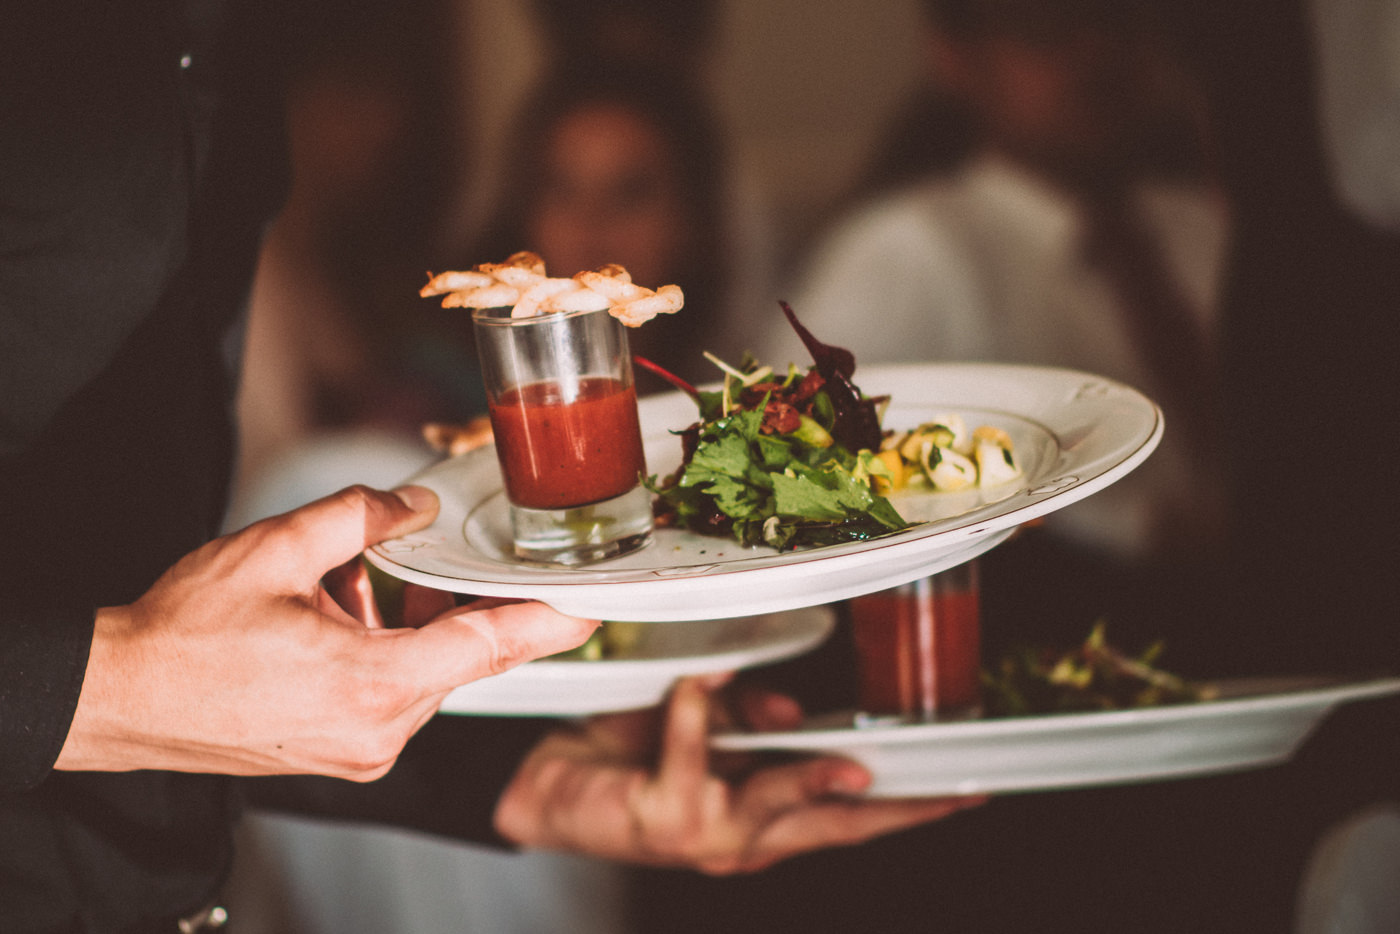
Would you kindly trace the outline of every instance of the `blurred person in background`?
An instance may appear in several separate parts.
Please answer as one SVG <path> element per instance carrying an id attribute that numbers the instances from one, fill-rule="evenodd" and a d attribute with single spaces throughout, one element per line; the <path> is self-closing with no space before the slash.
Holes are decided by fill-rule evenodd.
<path id="1" fill-rule="evenodd" d="M 1035 637 L 1072 645 L 1102 614 L 1129 644 L 1171 635 L 1180 598 L 1205 598 L 1210 571 L 1219 563 L 1222 488 L 1217 450 L 1215 311 L 1229 212 L 1214 179 L 1199 92 L 1167 41 L 1166 24 L 1151 3 L 1085 0 L 1052 5 L 1025 0 L 927 0 L 928 58 L 938 108 L 924 107 L 922 136 L 906 128 L 902 139 L 942 139 L 943 149 L 901 147 L 919 162 L 921 176 L 895 184 L 871 174 L 861 190 L 869 192 L 811 246 L 792 296 L 797 315 L 821 339 L 852 348 L 864 364 L 904 361 L 979 361 L 1061 366 L 1109 376 L 1142 390 L 1166 409 L 1167 435 L 1149 462 L 1109 489 L 1046 518 L 1044 528 L 989 556 L 985 573 L 989 601 L 1009 601 L 1025 593 L 1028 603 L 1004 609 L 1011 618 L 1035 618 Z M 802 352 L 780 315 L 754 340 L 761 359 L 782 362 Z M 989 647 L 1023 636 L 990 622 Z M 884 155 L 875 162 L 884 174 L 906 179 Z"/>
<path id="2" fill-rule="evenodd" d="M 1107 375 L 1143 389 L 1166 407 L 1168 430 L 1159 450 L 1133 474 L 981 557 L 985 660 L 1018 643 L 1073 646 L 1102 618 L 1113 641 L 1137 649 L 1165 636 L 1170 664 L 1193 663 L 1181 616 L 1210 598 L 1218 557 L 1222 487 L 1217 449 L 1215 311 L 1228 228 L 1227 210 L 1213 176 L 1200 99 L 1153 6 L 1107 0 L 931 0 L 925 5 L 932 86 L 912 105 L 926 125 L 903 124 L 890 138 L 912 166 L 883 153 L 835 222 L 812 245 L 791 302 L 799 318 L 821 340 L 852 349 L 859 364 L 971 360 L 1054 365 Z M 1109 791 L 997 799 L 943 836 L 911 833 L 852 852 L 817 856 L 750 880 L 708 883 L 662 873 L 638 887 L 654 931 L 669 930 L 665 906 L 682 898 L 696 927 L 772 930 L 1062 930 L 1077 921 L 1096 931 L 1102 918 L 1167 901 L 1178 850 L 1137 858 L 1157 827 L 1137 815 L 1144 798 Z M 849 642 L 838 640 L 774 673 L 815 712 L 850 705 L 854 659 Z M 785 319 L 775 313 L 751 344 L 762 361 L 776 365 L 806 357 Z M 1097 879 L 1101 901 L 1087 900 L 1064 883 L 1075 874 Z M 1194 905 L 1158 919 L 1164 930 L 1193 916 Z"/>
<path id="3" fill-rule="evenodd" d="M 417 298 L 424 268 L 464 268 L 527 248 L 541 254 L 556 276 L 619 262 L 643 285 L 679 284 L 686 294 L 686 310 L 630 332 L 633 350 L 694 381 L 718 373 L 701 355 L 703 348 L 737 357 L 716 322 L 725 308 L 753 305 L 767 290 L 772 252 L 761 205 L 731 173 L 722 125 L 707 96 L 702 77 L 715 26 L 715 4 L 576 3 L 571 0 L 541 0 L 532 8 L 546 63 L 505 142 L 504 177 L 490 196 L 491 210 L 470 245 L 434 246 L 459 162 L 450 151 L 453 97 L 444 85 L 451 27 L 430 2 L 403 12 L 369 0 L 359 0 L 299 60 L 292 82 L 290 124 L 295 176 L 288 204 L 272 231 L 255 282 L 240 407 L 242 466 L 231 522 L 236 525 L 305 502 L 356 477 L 394 483 L 435 457 L 418 436 L 424 422 L 463 422 L 485 410 L 469 315 Z M 636 376 L 643 393 L 671 387 L 641 370 Z"/>
<path id="4" fill-rule="evenodd" d="M 613 56 L 599 60 L 585 55 L 556 61 L 522 106 L 507 147 L 506 176 L 484 236 L 465 256 L 498 259 L 524 248 L 541 254 L 554 275 L 568 275 L 618 262 L 642 285 L 679 284 L 686 296 L 682 314 L 662 316 L 629 333 L 631 350 L 690 380 L 712 379 L 718 372 L 701 357 L 701 350 L 723 351 L 725 337 L 718 325 L 730 308 L 750 304 L 762 289 L 764 245 L 741 224 L 721 125 L 696 79 L 675 65 Z M 668 388 L 643 371 L 638 373 L 639 385 L 649 389 Z"/>
<path id="5" fill-rule="evenodd" d="M 1375 219 L 1384 208 L 1386 168 L 1363 173 L 1377 198 L 1362 212 L 1346 209 L 1318 136 L 1316 64 L 1305 4 L 1187 4 L 1161 9 L 1155 47 L 1096 49 L 1104 25 L 1121 24 L 1131 5 L 1107 9 L 1071 31 L 1053 24 L 1086 4 L 932 4 L 949 81 L 981 43 L 981 70 L 972 117 L 1002 164 L 978 203 L 966 176 L 983 155 L 852 215 L 818 247 L 794 308 L 820 338 L 853 348 L 859 361 L 1005 359 L 1077 365 L 1138 383 L 1167 408 L 1167 439 L 1148 467 L 1184 439 L 1186 457 L 1213 460 L 1200 496 L 1219 503 L 1220 513 L 1191 536 L 1155 540 L 1131 513 L 1081 525 L 1098 547 L 1025 547 L 1046 539 L 1035 529 L 983 556 L 987 652 L 1010 630 L 1039 643 L 1073 638 L 1105 611 L 1110 631 L 1166 637 L 1168 665 L 1207 675 L 1352 674 L 1399 671 L 1393 537 L 1400 500 L 1388 478 L 1398 452 L 1393 433 L 1373 429 L 1397 420 L 1394 311 L 1400 298 L 1400 245 Z M 1393 700 L 1352 705 L 1334 715 L 1291 762 L 1276 768 L 1149 785 L 1002 797 L 937 835 L 914 831 L 841 854 L 818 854 L 750 879 L 708 882 L 662 873 L 647 881 L 656 907 L 645 930 L 686 931 L 661 921 L 661 906 L 683 904 L 694 931 L 1145 931 L 1274 932 L 1290 929 L 1299 893 L 1342 901 L 1332 919 L 1370 933 L 1390 930 L 1382 916 L 1366 916 L 1344 881 L 1321 896 L 1301 888 L 1305 864 L 1325 827 L 1371 802 L 1397 799 L 1397 703 Z M 1211 363 L 1192 392 L 1150 362 L 1113 306 L 1114 277 L 1095 273 L 1081 247 L 1100 196 L 1146 181 L 1196 192 L 1166 215 L 1189 302 L 1206 333 L 1206 352 L 1181 364 Z M 1210 549 L 1202 575 L 1229 583 L 1183 594 L 1164 545 L 1193 542 Z M 1169 120 L 1141 136 L 1133 110 L 1161 99 L 1165 77 Z M 954 29 L 975 7 L 1015 25 L 978 36 Z M 1304 479 L 1313 438 L 1340 456 L 1326 478 Z M 1127 590 L 1114 583 L 1104 545 L 1138 565 Z M 794 344 L 781 322 L 764 354 L 790 355 Z M 1089 302 L 1055 316 L 1048 306 L 1076 288 Z M 1336 37 L 1338 5 L 1322 2 L 1310 10 Z M 1356 75 L 1368 66 L 1344 50 L 1327 67 Z M 1064 109 L 1107 97 L 1119 110 Z M 1180 517 L 1197 519 L 1198 496 L 1177 504 Z M 1074 75 L 1098 78 L 1075 95 Z M 1026 310 L 1047 312 L 1042 326 Z"/>
<path id="6" fill-rule="evenodd" d="M 464 167 L 453 157 L 455 97 L 449 83 L 453 44 L 447 5 L 431 0 L 392 5 L 370 0 L 339 0 L 289 12 L 308 39 L 287 53 L 287 121 L 292 177 L 288 196 L 263 245 L 250 302 L 239 398 L 240 459 L 232 521 L 234 526 L 310 500 L 352 476 L 348 466 L 331 476 L 312 477 L 352 453 L 383 464 L 362 479 L 395 483 L 432 456 L 417 435 L 424 421 L 464 419 L 484 405 L 479 388 L 454 373 L 462 354 L 455 347 L 454 322 L 425 307 L 415 295 L 452 187 Z"/>
<path id="7" fill-rule="evenodd" d="M 532 0 L 530 5 L 540 29 L 548 60 L 576 67 L 622 61 L 672 73 L 677 81 L 702 82 L 709 68 L 721 27 L 723 4 L 717 0 Z"/>

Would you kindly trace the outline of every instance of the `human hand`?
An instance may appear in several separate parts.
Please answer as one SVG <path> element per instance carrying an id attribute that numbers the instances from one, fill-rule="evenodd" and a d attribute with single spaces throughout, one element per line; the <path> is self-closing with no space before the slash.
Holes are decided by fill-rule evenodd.
<path id="1" fill-rule="evenodd" d="M 564 616 L 539 603 L 496 604 L 450 610 L 418 628 L 384 629 L 361 622 L 336 603 L 321 581 L 370 545 L 421 528 L 435 517 L 438 503 L 430 491 L 411 486 L 394 494 L 354 487 L 210 543 L 182 559 L 132 605 L 99 609 L 87 670 L 70 732 L 55 766 L 61 769 L 104 770 L 158 769 L 249 775 L 313 773 L 367 781 L 386 773 L 409 737 L 434 713 L 445 695 L 459 685 L 583 643 L 598 623 Z"/>
<path id="2" fill-rule="evenodd" d="M 870 784 L 870 774 L 856 763 L 828 756 L 722 776 L 713 772 L 707 744 L 710 724 L 717 710 L 715 679 L 685 679 L 678 683 L 665 709 L 594 717 L 577 729 L 549 734 L 527 757 L 498 803 L 495 820 L 499 833 L 522 845 L 568 850 L 629 862 L 694 868 L 715 875 L 754 871 L 803 852 L 861 842 L 880 835 L 944 817 L 982 802 L 982 798 L 883 800 L 855 798 Z M 797 714 L 792 705 L 770 695 L 748 709 L 772 726 Z"/>

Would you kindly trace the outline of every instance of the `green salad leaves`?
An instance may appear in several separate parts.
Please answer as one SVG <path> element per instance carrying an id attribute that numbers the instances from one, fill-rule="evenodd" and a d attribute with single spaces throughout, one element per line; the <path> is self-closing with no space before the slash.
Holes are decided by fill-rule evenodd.
<path id="1" fill-rule="evenodd" d="M 1006 655 L 997 665 L 982 672 L 984 706 L 989 717 L 1011 717 L 1038 714 L 1113 710 L 1195 702 L 1215 697 L 1213 686 L 1189 681 L 1156 666 L 1164 645 L 1157 642 L 1139 654 L 1130 656 L 1111 645 L 1106 638 L 1106 623 L 1098 622 L 1081 645 L 1064 652 L 1043 648 L 1022 647 Z"/>
<path id="2" fill-rule="evenodd" d="M 879 408 L 885 400 L 867 398 L 849 381 L 855 363 L 840 349 L 819 345 L 835 363 L 824 372 L 820 361 L 804 373 L 791 365 L 783 378 L 747 357 L 737 368 L 706 354 L 725 374 L 720 391 L 699 391 L 643 359 L 637 361 L 688 392 L 697 403 L 700 419 L 679 433 L 683 444 L 682 468 L 664 479 L 648 478 L 648 486 L 657 496 L 657 522 L 709 534 L 730 536 L 744 545 L 765 544 L 784 550 L 868 539 L 909 527 L 891 503 L 873 489 L 872 478 L 882 470 L 871 452 L 878 450 L 881 438 Z"/>

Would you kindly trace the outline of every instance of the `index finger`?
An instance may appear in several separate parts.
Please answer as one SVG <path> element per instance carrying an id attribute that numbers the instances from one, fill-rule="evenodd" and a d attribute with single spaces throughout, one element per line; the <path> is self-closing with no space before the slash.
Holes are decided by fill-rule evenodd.
<path id="1" fill-rule="evenodd" d="M 358 555 L 371 545 L 420 529 L 430 524 L 437 515 L 438 503 L 436 495 L 424 487 L 408 486 L 389 493 L 364 486 L 352 486 L 295 510 L 261 522 L 268 536 L 262 547 L 276 551 L 277 564 L 299 582 L 314 580 Z"/>
<path id="2" fill-rule="evenodd" d="M 708 678 L 686 678 L 679 680 L 673 689 L 665 719 L 656 782 L 659 789 L 687 800 L 697 797 L 708 778 L 709 753 L 708 744 L 712 704 L 711 690 L 728 677 L 721 675 Z"/>

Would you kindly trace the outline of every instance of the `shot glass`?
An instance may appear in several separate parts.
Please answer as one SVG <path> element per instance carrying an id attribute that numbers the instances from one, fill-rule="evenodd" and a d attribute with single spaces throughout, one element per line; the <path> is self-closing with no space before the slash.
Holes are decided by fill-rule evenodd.
<path id="1" fill-rule="evenodd" d="M 576 566 L 631 552 L 649 543 L 652 530 L 651 496 L 641 482 L 646 470 L 628 342 L 624 327 L 606 311 L 555 313 L 511 319 L 508 308 L 476 311 L 473 318 L 494 438 L 510 512 L 514 554 L 522 560 L 549 565 Z"/>
<path id="2" fill-rule="evenodd" d="M 980 596 L 977 563 L 971 561 L 942 572 L 893 588 L 850 599 L 847 604 L 857 660 L 860 719 L 865 722 L 957 720 L 975 717 L 981 713 L 980 662 Z"/>

